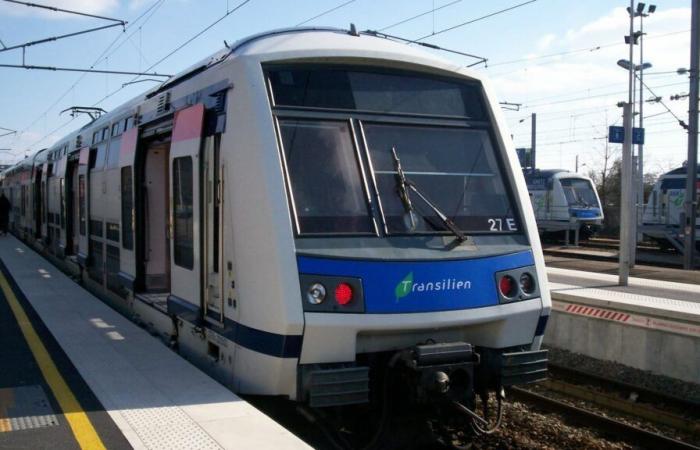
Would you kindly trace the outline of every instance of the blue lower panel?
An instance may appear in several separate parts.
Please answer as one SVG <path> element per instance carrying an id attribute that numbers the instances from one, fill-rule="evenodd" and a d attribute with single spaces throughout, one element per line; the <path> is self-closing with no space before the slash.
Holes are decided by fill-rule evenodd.
<path id="1" fill-rule="evenodd" d="M 307 274 L 356 277 L 362 280 L 366 313 L 400 313 L 423 312 L 466 309 L 495 305 L 499 303 L 496 287 L 495 272 L 532 265 L 534 261 L 531 250 L 507 255 L 463 260 L 435 261 L 371 261 L 322 258 L 302 256 L 298 256 L 298 268 L 300 273 Z"/>

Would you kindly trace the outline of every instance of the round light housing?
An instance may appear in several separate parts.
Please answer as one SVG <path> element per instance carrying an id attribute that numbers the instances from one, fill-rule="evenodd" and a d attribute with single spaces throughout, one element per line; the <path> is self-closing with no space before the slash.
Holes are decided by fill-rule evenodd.
<path id="1" fill-rule="evenodd" d="M 502 295 L 507 298 L 513 297 L 517 291 L 517 287 L 514 279 L 508 275 L 504 275 L 499 281 L 499 289 Z"/>
<path id="2" fill-rule="evenodd" d="M 533 276 L 526 272 L 521 275 L 519 280 L 522 291 L 526 294 L 532 294 L 535 290 L 535 282 Z"/>
<path id="3" fill-rule="evenodd" d="M 326 294 L 326 289 L 324 285 L 320 283 L 314 283 L 308 287 L 306 297 L 308 302 L 313 305 L 317 305 L 321 303 L 325 300 Z"/>
<path id="4" fill-rule="evenodd" d="M 351 286 L 348 283 L 342 282 L 336 286 L 335 291 L 335 299 L 338 304 L 342 306 L 346 305 L 352 301 L 353 295 L 353 291 Z"/>

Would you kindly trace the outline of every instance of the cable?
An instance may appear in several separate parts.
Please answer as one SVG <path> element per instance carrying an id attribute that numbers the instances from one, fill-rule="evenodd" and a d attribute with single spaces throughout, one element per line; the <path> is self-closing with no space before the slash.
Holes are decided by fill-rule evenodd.
<path id="1" fill-rule="evenodd" d="M 667 111 L 669 113 L 677 120 L 679 125 L 687 131 L 689 130 L 689 126 L 674 113 L 663 101 L 647 84 L 640 79 L 640 77 L 635 74 L 635 75 L 640 82 L 654 97 L 659 98 L 659 102 Z"/>
<path id="2" fill-rule="evenodd" d="M 23 5 L 30 7 L 34 7 L 43 9 L 47 9 L 56 12 L 61 12 L 88 17 L 101 19 L 109 21 L 118 22 L 125 26 L 125 22 L 121 20 L 102 16 L 85 13 L 72 10 L 68 10 L 50 6 L 27 2 L 15 0 L 2 0 L 6 2 Z"/>
<path id="3" fill-rule="evenodd" d="M 501 14 L 532 3 L 536 2 L 538 0 L 528 0 L 528 1 L 485 15 L 468 21 L 457 25 L 440 30 L 414 40 L 414 41 L 418 41 L 444 33 L 491 17 Z"/>
<path id="4" fill-rule="evenodd" d="M 400 21 L 382 28 L 378 29 L 378 31 L 384 31 L 411 21 L 424 16 L 435 12 L 453 5 L 462 1 L 463 0 L 455 0 L 451 2 L 441 6 L 437 8 L 433 8 L 427 11 Z"/>
<path id="5" fill-rule="evenodd" d="M 295 25 L 296 26 L 300 26 L 305 24 L 339 9 L 347 5 L 356 1 L 357 0 L 349 0 L 337 6 L 336 6 L 317 15 L 303 21 Z"/>
<path id="6" fill-rule="evenodd" d="M 85 77 L 88 73 L 84 73 L 76 79 L 76 81 L 65 91 L 61 94 L 57 100 L 52 103 L 49 107 L 26 127 L 21 130 L 16 136 L 15 141 L 25 132 L 35 124 L 43 117 L 44 117 L 79 84 Z M 127 25 L 126 30 L 134 26 L 148 13 L 163 4 L 165 0 L 157 0 L 135 19 Z M 97 58 L 90 67 L 92 69 L 104 59 L 112 55 L 113 52 L 108 55 L 106 55 L 112 47 L 123 35 L 121 32 L 105 49 Z M 40 140 L 30 145 L 30 147 L 43 140 L 53 132 L 46 135 Z M 144 24 L 156 13 L 154 11 L 144 22 Z M 122 43 L 117 48 L 121 47 Z M 67 124 L 62 125 L 66 126 Z"/>

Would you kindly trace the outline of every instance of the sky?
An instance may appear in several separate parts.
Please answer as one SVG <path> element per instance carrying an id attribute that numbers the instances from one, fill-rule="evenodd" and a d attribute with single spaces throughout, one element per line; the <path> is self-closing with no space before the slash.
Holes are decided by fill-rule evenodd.
<path id="1" fill-rule="evenodd" d="M 519 110 L 504 112 L 516 147 L 530 147 L 530 114 L 537 113 L 537 167 L 574 170 L 577 154 L 581 173 L 602 168 L 608 125 L 622 125 L 621 110 L 616 104 L 627 99 L 627 72 L 615 64 L 620 59 L 629 59 L 629 47 L 624 45 L 624 35 L 629 34 L 628 2 L 617 0 L 495 0 L 487 1 L 452 0 L 36 0 L 42 4 L 125 20 L 127 28 L 118 27 L 26 48 L 25 64 L 130 71 L 150 70 L 165 74 L 174 74 L 222 48 L 224 44 L 258 32 L 300 24 L 345 27 L 354 22 L 359 30 L 378 29 L 390 34 L 426 42 L 488 58 L 488 64 L 474 69 L 490 79 L 499 101 L 519 104 Z M 54 72 L 0 67 L 0 127 L 18 131 L 0 138 L 0 156 L 0 163 L 12 162 L 45 147 L 87 122 L 87 116 L 72 117 L 60 111 L 74 105 L 97 106 L 110 110 L 154 85 L 150 80 L 121 87 L 135 76 Z M 677 117 L 687 122 L 688 99 L 671 100 L 669 96 L 688 93 L 688 77 L 674 72 L 681 67 L 689 67 L 690 25 L 690 0 L 658 0 L 656 12 L 644 19 L 644 61 L 653 65 L 644 72 L 644 81 L 654 94 L 645 89 L 644 100 L 658 96 Z M 0 39 L 6 47 L 109 24 L 103 20 L 32 8 L 0 0 Z M 681 165 L 687 156 L 687 134 L 661 103 L 643 102 L 646 143 L 644 148 L 645 172 L 660 173 Z M 0 64 L 22 64 L 22 50 L 0 51 Z M 238 9 L 170 56 L 163 58 L 239 5 Z M 440 55 L 464 66 L 475 61 L 439 51 Z M 518 5 L 514 9 L 462 26 L 457 25 Z M 620 156 L 621 144 L 609 144 L 608 151 L 614 158 Z M 638 46 L 633 59 L 639 64 Z"/>

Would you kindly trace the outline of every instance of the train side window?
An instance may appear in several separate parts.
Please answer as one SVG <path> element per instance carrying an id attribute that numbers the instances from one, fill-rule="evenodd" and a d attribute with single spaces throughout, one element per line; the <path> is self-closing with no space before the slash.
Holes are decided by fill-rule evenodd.
<path id="1" fill-rule="evenodd" d="M 121 143 L 121 137 L 119 136 L 115 138 L 112 138 L 110 143 L 109 148 L 107 159 L 106 168 L 110 169 L 118 167 L 119 163 L 119 159 Z"/>
<path id="2" fill-rule="evenodd" d="M 172 185 L 174 226 L 173 235 L 174 261 L 176 265 L 188 269 L 192 269 L 194 264 L 193 243 L 193 166 L 191 157 L 180 157 L 173 160 L 173 187 Z"/>
<path id="3" fill-rule="evenodd" d="M 109 136 L 109 129 L 110 128 L 107 127 L 103 128 L 101 133 L 102 133 L 101 139 L 102 141 L 106 140 Z"/>
<path id="4" fill-rule="evenodd" d="M 79 199 L 79 229 L 80 235 L 86 235 L 86 208 L 85 175 L 79 175 L 78 183 Z"/>
<path id="5" fill-rule="evenodd" d="M 102 142 L 96 147 L 90 149 L 89 164 L 89 170 L 100 170 L 104 168 L 107 148 L 107 142 Z"/>
<path id="6" fill-rule="evenodd" d="M 101 132 L 97 131 L 93 133 L 92 142 L 93 145 L 100 141 L 100 133 Z"/>
<path id="7" fill-rule="evenodd" d="M 121 168 L 121 210 L 122 224 L 121 228 L 122 238 L 122 245 L 124 249 L 133 250 L 133 195 L 132 166 Z"/>
<path id="8" fill-rule="evenodd" d="M 121 122 L 117 122 L 112 124 L 111 132 L 111 136 L 113 137 L 118 135 L 121 134 Z"/>

